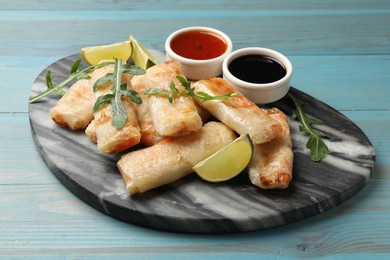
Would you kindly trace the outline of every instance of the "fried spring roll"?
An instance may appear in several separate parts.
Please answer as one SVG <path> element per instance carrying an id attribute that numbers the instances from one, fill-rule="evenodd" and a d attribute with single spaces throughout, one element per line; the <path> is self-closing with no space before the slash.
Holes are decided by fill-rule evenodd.
<path id="1" fill-rule="evenodd" d="M 192 172 L 192 167 L 215 152 L 233 141 L 236 137 L 232 130 L 220 122 L 209 122 L 203 126 L 200 130 L 183 137 L 167 138 L 155 145 L 147 148 L 131 152 L 123 156 L 118 163 L 118 167 L 122 175 L 126 185 L 126 189 L 129 194 L 141 193 L 146 191 L 175 181 Z"/>
<path id="2" fill-rule="evenodd" d="M 152 118 L 150 114 L 149 107 L 149 97 L 142 94 L 146 91 L 144 81 L 145 75 L 140 75 L 132 77 L 132 85 L 133 89 L 137 91 L 142 100 L 142 104 L 137 105 L 137 113 L 140 129 L 141 137 L 141 141 L 144 145 L 149 146 L 153 145 L 161 141 L 167 137 L 159 134 L 156 130 L 154 126 Z M 205 109 L 195 103 L 195 106 L 199 115 L 201 118 L 202 122 L 206 122 L 206 120 L 210 117 L 210 113 Z"/>
<path id="3" fill-rule="evenodd" d="M 158 134 L 165 136 L 179 136 L 189 134 L 190 132 L 199 130 L 202 125 L 202 121 L 198 113 L 195 105 L 191 97 L 182 96 L 174 97 L 172 103 L 170 103 L 166 96 L 157 96 L 153 95 L 148 97 L 149 111 L 155 128 Z M 176 78 L 177 75 L 182 75 L 182 72 L 178 62 L 171 60 L 164 63 L 156 65 L 148 69 L 144 78 L 145 89 L 156 88 L 164 89 L 170 91 L 170 83 L 173 81 L 179 90 L 183 91 L 184 89 Z"/>
<path id="4" fill-rule="evenodd" d="M 90 124 L 89 124 L 85 130 L 86 135 L 89 137 L 92 142 L 97 143 L 96 130 L 96 121 L 97 120 L 93 119 Z"/>
<path id="5" fill-rule="evenodd" d="M 141 136 L 141 143 L 147 146 L 153 145 L 159 142 L 165 138 L 165 137 L 159 134 L 156 130 L 153 124 L 153 121 L 150 114 L 149 109 L 149 103 L 148 96 L 143 94 L 145 91 L 145 86 L 144 81 L 145 75 L 141 75 L 132 77 L 132 85 L 133 89 L 137 91 L 142 100 L 142 104 L 136 105 L 137 111 L 137 116 L 139 124 Z"/>
<path id="6" fill-rule="evenodd" d="M 141 135 L 139 131 L 139 126 L 136 112 L 134 104 L 129 98 L 122 96 L 122 101 L 127 113 L 127 120 L 124 126 L 120 129 L 115 128 L 112 124 L 112 104 L 106 104 L 94 113 L 94 120 L 88 127 L 86 133 L 92 140 L 96 139 L 98 151 L 103 154 L 110 154 L 123 151 L 139 143 L 140 141 Z M 103 86 L 100 86 L 95 93 L 96 99 L 100 96 L 111 92 L 111 83 L 108 83 Z M 131 88 L 131 76 L 127 74 L 122 74 L 122 82 L 126 82 L 129 88 Z"/>
<path id="7" fill-rule="evenodd" d="M 195 102 L 195 105 L 197 109 L 198 113 L 201 118 L 202 122 L 205 123 L 208 121 L 211 116 L 211 113 L 206 109 Z"/>
<path id="8" fill-rule="evenodd" d="M 285 114 L 277 108 L 267 110 L 263 110 L 268 114 L 275 119 L 281 124 L 283 130 L 281 136 L 268 143 L 260 144 L 254 146 L 254 152 L 253 157 L 248 167 L 248 172 L 251 182 L 258 187 L 265 189 L 284 189 L 288 187 L 292 178 L 293 156 L 290 132 L 287 118 Z"/>
<path id="9" fill-rule="evenodd" d="M 112 105 L 106 105 L 98 111 L 94 113 L 95 119 L 95 132 L 97 144 L 97 148 L 100 153 L 105 154 L 110 154 L 120 152 L 125 150 L 139 143 L 140 141 L 141 135 L 139 131 L 138 121 L 136 116 L 136 112 L 132 102 L 129 99 L 122 97 L 122 101 L 126 110 L 128 117 L 126 122 L 123 128 L 119 129 L 115 128 L 112 124 Z"/>
<path id="10" fill-rule="evenodd" d="M 95 100 L 95 95 L 92 87 L 96 80 L 103 76 L 107 73 L 108 68 L 102 68 L 93 71 L 90 75 L 90 79 L 83 79 L 79 80 L 73 84 L 65 94 L 49 112 L 52 119 L 54 121 L 58 124 L 68 128 L 72 130 L 81 130 L 86 128 L 93 118 L 93 108 Z"/>
<path id="11" fill-rule="evenodd" d="M 279 123 L 264 112 L 258 106 L 241 94 L 240 94 L 237 96 L 221 100 L 215 100 L 198 103 L 205 108 L 214 116 L 241 135 L 248 133 L 250 136 L 254 144 L 258 144 L 268 142 L 281 135 L 282 129 Z M 211 78 L 210 79 L 202 80 L 196 82 L 192 85 L 195 89 L 196 92 L 204 92 L 213 96 L 223 95 L 227 93 L 237 92 L 234 88 L 227 83 L 223 78 Z"/>

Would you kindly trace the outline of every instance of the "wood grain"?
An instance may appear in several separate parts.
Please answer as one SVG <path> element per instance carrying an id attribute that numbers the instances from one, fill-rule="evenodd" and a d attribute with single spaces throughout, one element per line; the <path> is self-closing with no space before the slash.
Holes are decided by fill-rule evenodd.
<path id="1" fill-rule="evenodd" d="M 79 51 L 80 47 L 105 44 L 126 40 L 131 33 L 149 48 L 162 50 L 167 36 L 172 32 L 182 27 L 196 25 L 212 26 L 221 30 L 230 35 L 234 43 L 234 48 L 240 48 L 250 46 L 262 46 L 276 49 L 288 55 L 319 55 L 386 54 L 390 52 L 389 40 L 390 34 L 390 10 L 370 10 L 363 12 L 343 12 L 331 10 L 320 11 L 316 10 L 273 12 L 261 10 L 242 11 L 238 13 L 234 10 L 223 12 L 191 10 L 187 12 L 175 11 L 160 12 L 152 11 L 117 11 L 63 12 L 57 11 L 48 13 L 44 11 L 29 12 L 23 11 L 15 13 L 8 11 L 0 12 L 1 21 L 9 26 L 0 27 L 0 34 L 5 36 L 0 44 L 0 54 L 16 56 L 55 56 L 66 53 L 69 55 Z M 29 39 L 25 41 L 25 35 L 30 35 Z M 46 26 L 53 23 L 57 26 Z"/>
<path id="2" fill-rule="evenodd" d="M 366 188 L 352 199 L 336 208 L 310 219 L 282 227 L 259 232 L 251 232 L 238 235 L 230 234 L 209 236 L 205 235 L 193 235 L 161 232 L 133 226 L 119 221 L 115 221 L 99 213 L 79 201 L 60 185 L 31 185 L 6 186 L 0 190 L 1 201 L 0 206 L 8 210 L 0 217 L 1 233 L 9 237 L 1 244 L 8 250 L 2 250 L 2 255 L 25 254 L 31 254 L 48 255 L 62 252 L 76 257 L 91 254 L 99 254 L 107 251 L 114 255 L 123 253 L 146 254 L 171 254 L 176 257 L 186 253 L 195 254 L 210 253 L 216 256 L 231 253 L 246 255 L 251 254 L 298 257 L 316 257 L 332 254 L 342 254 L 346 252 L 358 252 L 386 253 L 386 245 L 389 235 L 386 231 L 388 205 L 378 204 L 381 196 L 389 196 L 390 187 L 388 182 L 371 181 Z M 5 197 L 11 193 L 19 194 L 12 197 L 13 207 L 3 203 Z M 367 218 L 376 220 L 367 223 Z M 364 210 L 368 214 L 358 214 Z M 30 191 L 27 195 L 25 189 Z M 361 225 L 366 222 L 365 227 Z M 65 235 L 62 239 L 57 239 Z"/>
<path id="3" fill-rule="evenodd" d="M 31 1 L 16 0 L 12 1 L 1 0 L 0 5 L 3 10 L 93 10 L 155 10 L 159 11 L 174 10 L 184 10 L 186 11 L 196 9 L 206 10 L 206 9 L 218 11 L 235 10 L 254 10 L 258 9 L 263 10 L 297 10 L 330 9 L 334 10 L 347 9 L 363 10 L 372 9 L 382 9 L 385 7 L 390 7 L 389 2 L 385 0 L 374 0 L 369 2 L 364 0 L 355 0 L 339 1 L 335 0 L 313 3 L 313 1 L 307 0 L 294 1 L 284 0 L 275 1 L 269 0 L 260 1 L 244 0 L 240 1 L 218 0 L 211 2 L 207 0 L 200 0 L 193 2 L 173 0 L 160 1 L 156 0 L 146 0 L 142 1 L 130 0 L 119 0 L 115 1 L 111 0 L 90 0 L 82 1 L 72 0 L 64 1 L 59 3 L 55 0 Z"/>

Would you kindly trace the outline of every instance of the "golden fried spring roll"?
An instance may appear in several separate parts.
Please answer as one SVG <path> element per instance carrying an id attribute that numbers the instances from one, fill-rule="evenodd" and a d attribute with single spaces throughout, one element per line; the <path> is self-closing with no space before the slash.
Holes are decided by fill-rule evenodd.
<path id="1" fill-rule="evenodd" d="M 126 185 L 126 189 L 129 194 L 141 193 L 146 191 L 175 181 L 192 172 L 192 167 L 215 152 L 233 141 L 236 137 L 233 131 L 222 123 L 218 122 L 209 122 L 203 126 L 200 130 L 183 137 L 167 138 L 155 145 L 147 148 L 131 152 L 123 156 L 118 163 L 118 167 L 122 175 Z"/>
<path id="2" fill-rule="evenodd" d="M 141 138 L 135 106 L 129 98 L 122 96 L 122 101 L 127 113 L 127 120 L 124 126 L 120 129 L 115 128 L 112 124 L 112 104 L 106 104 L 94 113 L 94 121 L 87 129 L 86 134 L 91 137 L 92 140 L 96 139 L 98 151 L 103 154 L 110 154 L 123 151 L 139 143 Z M 96 99 L 100 96 L 111 92 L 112 83 L 108 83 L 98 88 L 95 93 Z M 129 88 L 131 88 L 131 76 L 127 74 L 122 74 L 122 82 L 126 82 Z M 92 133 L 94 129 L 95 133 Z"/>
<path id="3" fill-rule="evenodd" d="M 237 96 L 221 100 L 216 100 L 201 102 L 197 103 L 205 108 L 214 116 L 241 135 L 248 133 L 250 136 L 254 144 L 258 144 L 268 142 L 279 136 L 282 131 L 282 129 L 279 123 L 264 112 L 258 106 L 241 94 Z M 211 79 L 201 80 L 196 82 L 191 86 L 195 87 L 195 92 L 204 92 L 213 96 L 223 95 L 227 93 L 238 92 L 222 78 L 209 78 Z"/>
<path id="4" fill-rule="evenodd" d="M 98 111 L 94 113 L 95 119 L 95 132 L 97 144 L 97 148 L 100 153 L 105 154 L 110 154 L 120 152 L 125 150 L 133 146 L 138 144 L 140 141 L 141 135 L 139 131 L 138 121 L 136 116 L 136 112 L 133 103 L 127 98 L 122 97 L 122 101 L 126 110 L 128 117 L 126 122 L 123 128 L 119 129 L 115 128 L 112 124 L 112 107 L 110 104 L 106 105 Z"/>
<path id="5" fill-rule="evenodd" d="M 202 122 L 205 123 L 208 121 L 211 116 L 211 113 L 206 109 L 195 102 L 195 105 L 197 109 L 198 113 L 201 118 Z"/>
<path id="6" fill-rule="evenodd" d="M 93 119 L 90 124 L 89 124 L 85 130 L 86 135 L 89 137 L 92 142 L 97 143 L 96 130 L 96 121 L 97 120 Z"/>
<path id="7" fill-rule="evenodd" d="M 159 134 L 163 136 L 179 136 L 188 134 L 193 131 L 200 129 L 202 125 L 202 121 L 198 113 L 192 98 L 190 97 L 182 96 L 174 97 L 172 103 L 170 103 L 166 96 L 157 96 L 153 95 L 148 97 L 149 110 L 153 123 L 154 127 Z M 171 60 L 164 63 L 156 65 L 148 69 L 144 79 L 145 89 L 156 88 L 164 89 L 170 91 L 170 83 L 173 81 L 179 90 L 183 91 L 183 88 L 180 83 L 175 77 L 182 74 L 179 63 L 173 60 Z"/>
<path id="8" fill-rule="evenodd" d="M 151 117 L 149 111 L 148 97 L 144 96 L 145 95 L 140 95 L 142 100 L 142 104 L 138 105 L 137 108 L 137 114 L 139 122 L 140 127 L 141 139 L 141 143 L 142 143 L 147 146 L 151 146 L 156 144 L 166 138 L 158 133 L 155 128 Z"/>
<path id="9" fill-rule="evenodd" d="M 107 68 L 102 68 L 93 71 L 90 75 L 90 79 L 83 79 L 79 80 L 73 84 L 61 99 L 57 103 L 54 107 L 50 109 L 50 117 L 58 124 L 66 127 L 72 130 L 81 130 L 86 128 L 93 118 L 93 108 L 95 100 L 95 96 L 92 87 L 96 80 L 103 76 L 107 73 Z"/>
<path id="10" fill-rule="evenodd" d="M 274 109 L 265 110 L 269 115 L 278 121 L 281 125 L 283 130 L 281 136 L 268 143 L 260 144 L 254 146 L 254 152 L 253 157 L 248 167 L 248 172 L 251 182 L 258 187 L 265 189 L 284 189 L 288 187 L 292 178 L 293 156 L 290 132 L 287 118 L 285 114 L 277 108 L 272 108 Z"/>
<path id="11" fill-rule="evenodd" d="M 165 137 L 159 134 L 156 130 L 153 124 L 153 120 L 152 119 L 149 111 L 148 96 L 143 94 L 146 90 L 145 89 L 144 81 L 145 75 L 139 75 L 132 78 L 132 85 L 133 89 L 137 91 L 142 100 L 142 104 L 138 104 L 136 107 L 138 120 L 140 129 L 141 137 L 141 143 L 147 146 L 153 145 L 159 142 L 165 138 Z"/>
<path id="12" fill-rule="evenodd" d="M 149 109 L 149 96 L 142 94 L 146 91 L 144 81 L 145 75 L 139 75 L 132 78 L 132 85 L 133 89 L 137 91 L 142 100 L 142 104 L 137 105 L 137 114 L 140 128 L 141 136 L 141 143 L 147 146 L 150 146 L 155 144 L 166 138 L 166 137 L 159 134 L 156 130 L 153 124 L 153 121 L 150 114 Z M 202 121 L 205 122 L 209 118 L 211 114 L 207 110 L 200 106 L 195 103 L 195 106 Z"/>

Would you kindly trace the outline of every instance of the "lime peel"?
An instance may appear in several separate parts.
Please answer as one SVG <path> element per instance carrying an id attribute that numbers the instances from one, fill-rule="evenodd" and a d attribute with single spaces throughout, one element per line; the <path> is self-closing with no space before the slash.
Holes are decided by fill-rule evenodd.
<path id="1" fill-rule="evenodd" d="M 121 59 L 123 61 L 127 61 L 133 55 L 133 50 L 132 45 L 130 41 L 125 41 L 106 45 L 86 47 L 81 49 L 80 53 L 82 57 L 88 64 L 92 65 L 96 65 L 103 61 L 111 60 L 115 60 L 115 58 Z"/>
<path id="2" fill-rule="evenodd" d="M 253 144 L 248 134 L 240 136 L 231 143 L 215 153 L 209 157 L 200 162 L 193 167 L 193 170 L 203 179 L 210 182 L 220 182 L 225 181 L 231 179 L 236 176 L 240 173 L 246 168 L 250 161 L 253 155 Z"/>
<path id="3" fill-rule="evenodd" d="M 129 40 L 132 46 L 133 52 L 132 58 L 135 65 L 140 67 L 144 69 L 147 69 L 157 64 L 157 62 L 154 56 L 137 40 L 131 35 L 130 36 Z"/>
<path id="4" fill-rule="evenodd" d="M 136 66 L 146 69 L 150 68 L 158 63 L 154 56 L 137 40 L 130 34 L 129 40 L 121 42 L 105 45 L 85 47 L 81 49 L 80 53 L 82 57 L 88 64 L 92 65 L 96 65 L 102 61 L 115 60 L 115 58 L 121 59 L 124 62 L 128 61 L 131 57 Z"/>

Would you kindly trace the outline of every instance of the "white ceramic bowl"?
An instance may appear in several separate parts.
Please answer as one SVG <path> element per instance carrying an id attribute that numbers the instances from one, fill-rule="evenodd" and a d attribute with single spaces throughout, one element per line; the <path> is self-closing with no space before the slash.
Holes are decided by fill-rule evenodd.
<path id="1" fill-rule="evenodd" d="M 225 59 L 222 66 L 223 72 L 223 78 L 226 80 L 235 88 L 249 99 L 258 104 L 264 104 L 273 102 L 278 100 L 285 96 L 288 92 L 290 87 L 290 83 L 293 71 L 292 65 L 288 58 L 276 51 L 270 49 L 257 47 L 250 47 L 246 48 L 240 49 L 229 54 Z M 240 79 L 234 76 L 228 69 L 230 63 L 239 57 L 247 55 L 254 55 L 252 54 L 268 57 L 276 61 L 282 65 L 286 71 L 285 76 L 279 80 L 268 83 L 251 83 Z"/>
<path id="2" fill-rule="evenodd" d="M 184 75 L 189 79 L 194 80 L 198 80 L 213 77 L 217 77 L 222 75 L 222 64 L 225 58 L 232 50 L 232 43 L 230 38 L 224 33 L 218 30 L 212 28 L 206 27 L 188 27 L 176 31 L 171 34 L 167 39 L 165 43 L 166 56 L 167 60 L 173 59 L 179 62 L 183 71 Z M 198 60 L 186 58 L 179 55 L 174 52 L 171 47 L 171 43 L 174 38 L 180 34 L 189 31 L 203 31 L 211 33 L 216 35 L 225 41 L 227 47 L 225 52 L 222 55 L 215 58 L 204 60 Z"/>

